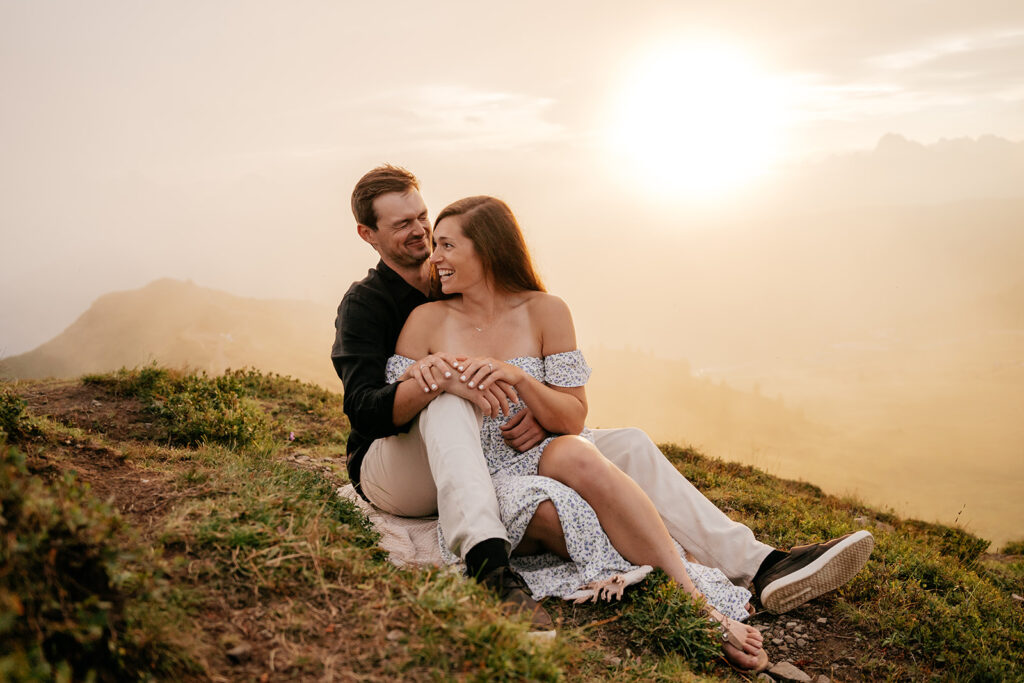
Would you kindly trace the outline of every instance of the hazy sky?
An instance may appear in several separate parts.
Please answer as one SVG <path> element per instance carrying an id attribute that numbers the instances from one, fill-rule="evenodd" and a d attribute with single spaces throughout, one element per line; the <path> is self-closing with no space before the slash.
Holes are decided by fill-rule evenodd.
<path id="1" fill-rule="evenodd" d="M 245 295 L 334 301 L 375 258 L 354 236 L 347 195 L 361 173 L 384 160 L 408 166 L 420 176 L 433 213 L 458 196 L 488 192 L 506 197 L 528 227 L 549 282 L 559 283 L 558 269 L 575 268 L 569 252 L 586 237 L 600 211 L 578 212 L 580 205 L 611 196 L 635 215 L 672 204 L 640 189 L 667 181 L 678 196 L 700 195 L 707 180 L 735 203 L 748 183 L 781 165 L 872 146 L 888 131 L 922 142 L 987 134 L 1024 140 L 1024 2 L 652 2 L 423 2 L 1 1 L 0 10 L 0 245 L 0 356 L 22 352 L 55 335 L 100 294 L 170 276 Z M 623 230 L 617 216 L 588 234 L 596 241 Z M 631 237 L 656 245 L 659 237 L 630 228 Z"/>

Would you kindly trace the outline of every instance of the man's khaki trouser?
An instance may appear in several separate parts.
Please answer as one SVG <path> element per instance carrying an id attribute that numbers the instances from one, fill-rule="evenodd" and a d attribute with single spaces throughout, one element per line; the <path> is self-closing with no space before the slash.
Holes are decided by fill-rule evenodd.
<path id="1" fill-rule="evenodd" d="M 462 558 L 475 544 L 490 538 L 509 539 L 500 519 L 497 504 L 479 439 L 482 417 L 471 403 L 451 394 L 441 394 L 421 412 L 408 433 L 373 441 L 360 469 L 361 489 L 373 504 L 384 511 L 401 516 L 416 517 L 437 514 L 452 553 Z M 651 499 L 673 537 L 701 564 L 721 569 L 736 585 L 747 585 L 772 548 L 756 540 L 749 528 L 730 519 L 679 473 L 641 429 L 592 429 L 597 447 L 604 456 L 635 480 Z"/>

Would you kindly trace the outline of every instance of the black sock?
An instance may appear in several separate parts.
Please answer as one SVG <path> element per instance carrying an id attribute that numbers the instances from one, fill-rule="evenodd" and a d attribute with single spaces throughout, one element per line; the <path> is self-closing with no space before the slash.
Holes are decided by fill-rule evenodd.
<path id="1" fill-rule="evenodd" d="M 467 567 L 467 575 L 478 580 L 491 571 L 501 566 L 510 566 L 505 541 L 499 538 L 491 538 L 478 543 L 469 550 L 465 559 Z"/>
<path id="2" fill-rule="evenodd" d="M 776 564 L 783 559 L 788 556 L 789 552 L 773 549 L 761 564 L 754 578 L 755 582 L 763 574 L 767 572 Z"/>

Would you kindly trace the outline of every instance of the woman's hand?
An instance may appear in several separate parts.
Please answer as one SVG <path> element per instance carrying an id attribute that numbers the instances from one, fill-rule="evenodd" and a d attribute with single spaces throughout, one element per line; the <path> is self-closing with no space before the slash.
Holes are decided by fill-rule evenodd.
<path id="1" fill-rule="evenodd" d="M 477 405 L 486 416 L 496 418 L 503 414 L 507 416 L 511 411 L 511 406 L 519 402 L 519 397 L 512 386 L 504 382 L 497 382 L 482 390 L 471 388 L 464 382 L 453 376 L 452 378 L 447 378 L 439 385 L 441 390 L 462 397 Z"/>
<path id="2" fill-rule="evenodd" d="M 399 381 L 413 378 L 425 393 L 432 391 L 438 391 L 443 381 L 452 377 L 456 374 L 456 365 L 465 360 L 448 353 L 435 353 L 427 356 L 412 364 L 403 374 Z"/>
<path id="3" fill-rule="evenodd" d="M 481 390 L 485 390 L 496 382 L 502 381 L 514 387 L 524 379 L 526 374 L 521 368 L 493 358 L 469 358 L 462 363 L 455 365 L 460 372 L 459 380 L 466 383 L 469 388 L 475 388 Z"/>

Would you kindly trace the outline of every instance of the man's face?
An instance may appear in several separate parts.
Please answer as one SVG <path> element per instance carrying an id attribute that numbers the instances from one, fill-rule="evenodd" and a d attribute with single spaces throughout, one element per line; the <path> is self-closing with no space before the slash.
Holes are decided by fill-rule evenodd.
<path id="1" fill-rule="evenodd" d="M 426 205 L 418 190 L 411 189 L 405 193 L 393 192 L 378 196 L 373 203 L 377 218 L 377 231 L 360 229 L 360 235 L 375 248 L 385 261 L 400 267 L 411 267 L 420 265 L 430 256 L 431 228 Z"/>

